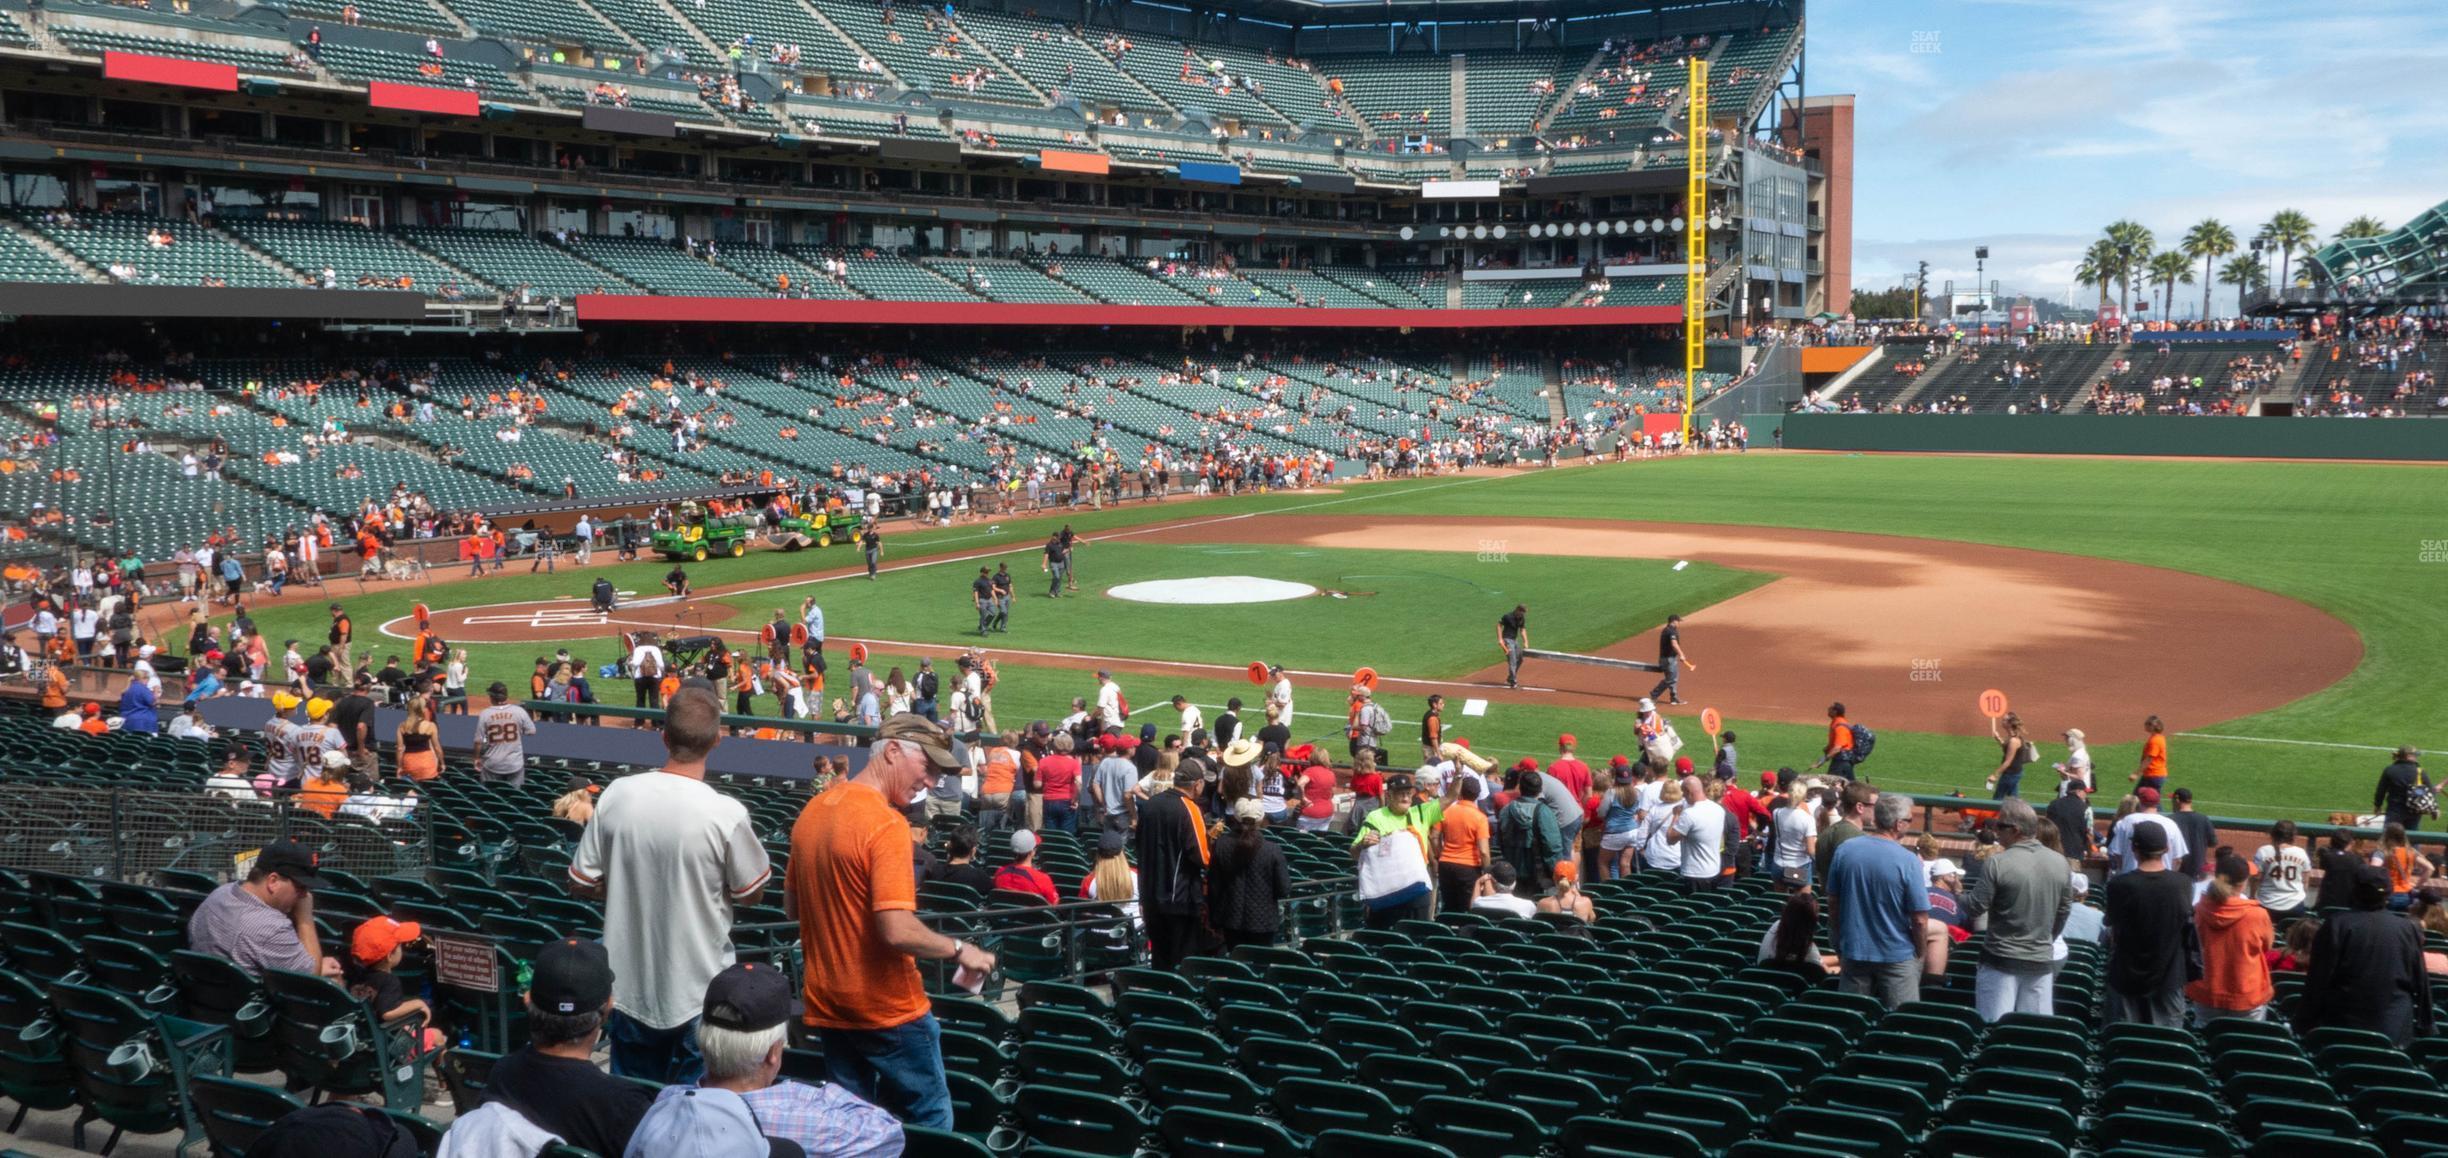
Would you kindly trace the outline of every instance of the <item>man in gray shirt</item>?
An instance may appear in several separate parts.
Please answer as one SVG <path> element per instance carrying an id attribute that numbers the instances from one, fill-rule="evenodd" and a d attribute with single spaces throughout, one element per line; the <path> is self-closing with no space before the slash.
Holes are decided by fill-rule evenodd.
<path id="1" fill-rule="evenodd" d="M 2027 802 L 2011 796 L 2001 801 L 1994 827 L 2003 850 L 1986 860 L 1983 872 L 1962 899 L 1962 913 L 1967 922 L 1987 913 L 1989 921 L 1975 980 L 1975 1006 L 1984 1021 L 1994 1022 L 2011 1012 L 2053 1014 L 2053 982 L 2058 967 L 2053 945 L 2066 924 L 2074 895 L 2066 859 L 2034 839 L 2042 822 Z"/>
<path id="2" fill-rule="evenodd" d="M 322 883 L 312 854 L 294 841 L 281 840 L 261 848 L 245 880 L 223 884 L 200 903 L 189 924 L 189 943 L 194 950 L 229 960 L 252 977 L 270 969 L 338 976 L 339 961 L 322 955 L 315 927 L 311 891 Z"/>
<path id="3" fill-rule="evenodd" d="M 1098 806 L 1103 828 L 1129 832 L 1134 816 L 1130 794 L 1140 777 L 1136 764 L 1130 759 L 1129 750 L 1137 745 L 1134 738 L 1123 736 L 1108 736 L 1097 741 L 1106 754 L 1094 768 L 1090 785 L 1091 798 Z"/>
<path id="4" fill-rule="evenodd" d="M 507 685 L 497 680 L 488 689 L 489 705 L 477 716 L 475 758 L 482 777 L 489 782 L 507 782 L 513 787 L 523 787 L 526 771 L 522 739 L 537 732 L 535 721 L 523 707 L 510 703 Z"/>

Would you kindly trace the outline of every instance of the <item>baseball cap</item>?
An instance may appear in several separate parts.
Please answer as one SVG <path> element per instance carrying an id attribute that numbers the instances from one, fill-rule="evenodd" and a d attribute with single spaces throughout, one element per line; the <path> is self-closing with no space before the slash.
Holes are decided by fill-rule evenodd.
<path id="1" fill-rule="evenodd" d="M 886 719 L 878 729 L 877 739 L 903 741 L 918 746 L 930 761 L 941 768 L 956 769 L 963 766 L 953 749 L 951 738 L 942 726 L 915 713 L 903 712 Z"/>
<path id="2" fill-rule="evenodd" d="M 1937 858 L 1929 863 L 1929 875 L 1933 880 L 1945 877 L 1963 875 L 1963 870 L 1953 860 L 1946 858 Z"/>
<path id="3" fill-rule="evenodd" d="M 2143 787 L 2136 794 L 2138 800 L 2142 803 L 2148 805 L 2155 805 L 2159 803 L 2161 798 L 2159 791 L 2152 787 Z"/>
<path id="4" fill-rule="evenodd" d="M 283 839 L 267 844 L 260 849 L 255 864 L 256 869 L 278 873 L 294 882 L 301 888 L 310 890 L 322 884 L 314 854 L 295 841 Z"/>
<path id="5" fill-rule="evenodd" d="M 1569 747 L 1577 745 L 1577 737 L 1573 734 L 1569 733 L 1559 734 L 1558 743 L 1563 746 Z"/>
<path id="6" fill-rule="evenodd" d="M 1239 820 L 1263 820 L 1265 815 L 1263 804 L 1255 798 L 1244 798 L 1235 802 L 1232 807 L 1233 818 Z"/>
<path id="7" fill-rule="evenodd" d="M 2158 823 L 2136 824 L 2132 832 L 2132 846 L 2137 855 L 2165 854 L 2169 847 L 2168 835 L 2164 826 Z"/>
<path id="8" fill-rule="evenodd" d="M 376 916 L 360 924 L 352 934 L 351 953 L 362 964 L 372 964 L 384 960 L 391 952 L 408 943 L 422 939 L 421 924 L 414 922 L 401 922 L 386 916 Z"/>
<path id="9" fill-rule="evenodd" d="M 1514 765 L 1513 771 L 1539 771 L 1539 764 L 1534 758 L 1524 757 Z"/>
<path id="10" fill-rule="evenodd" d="M 674 1158 L 803 1158 L 805 1152 L 797 1143 L 763 1136 L 747 1103 L 739 1094 L 719 1087 L 672 1087 L 667 1094 L 659 1096 L 638 1123 L 628 1147 L 631 1153 L 668 1155 Z"/>
<path id="11" fill-rule="evenodd" d="M 322 753 L 321 766 L 327 770 L 347 769 L 352 765 L 347 751 L 333 750 Z"/>
<path id="12" fill-rule="evenodd" d="M 274 694 L 272 701 L 277 713 L 286 714 L 296 709 L 302 701 L 296 696 L 286 692 Z"/>
<path id="13" fill-rule="evenodd" d="M 1098 845 L 1098 852 L 1100 856 L 1120 855 L 1125 849 L 1125 835 L 1119 828 L 1107 828 L 1102 831 Z"/>
<path id="14" fill-rule="evenodd" d="M 1609 768 L 1618 769 L 1629 767 L 1631 763 L 1628 757 L 1621 754 L 1616 754 L 1610 758 Z"/>
<path id="15" fill-rule="evenodd" d="M 1555 879 L 1560 882 L 1578 880 L 1579 870 L 1576 862 L 1569 859 L 1557 861 L 1553 867 Z"/>
<path id="16" fill-rule="evenodd" d="M 1642 697 L 1638 702 L 1638 709 L 1643 712 L 1655 711 L 1655 705 L 1653 700 L 1648 697 Z"/>
<path id="17" fill-rule="evenodd" d="M 83 715 L 90 716 L 98 716 L 100 712 L 100 706 L 97 702 L 87 701 L 81 707 L 81 711 Z"/>
<path id="18" fill-rule="evenodd" d="M 1023 829 L 1014 832 L 1010 839 L 1010 849 L 1015 856 L 1024 856 L 1034 852 L 1040 846 L 1040 839 L 1035 832 Z"/>
<path id="19" fill-rule="evenodd" d="M 566 939 L 542 946 L 533 963 L 528 998 L 531 1007 L 549 1014 L 568 1015 L 599 1010 L 612 997 L 614 978 L 606 948 L 600 942 Z"/>
<path id="20" fill-rule="evenodd" d="M 305 705 L 307 714 L 310 719 L 319 720 L 328 714 L 334 704 L 328 699 L 319 696 L 308 700 Z"/>
<path id="21" fill-rule="evenodd" d="M 765 1031 L 787 1022 L 792 1015 L 798 988 L 785 971 L 765 962 L 739 962 L 718 973 L 708 986 L 702 1017 L 706 1025 L 748 1033 Z"/>
<path id="22" fill-rule="evenodd" d="M 2194 799 L 2193 794 L 2189 787 L 2179 787 L 2174 789 L 2172 794 L 2175 800 L 2181 803 L 2191 803 Z"/>

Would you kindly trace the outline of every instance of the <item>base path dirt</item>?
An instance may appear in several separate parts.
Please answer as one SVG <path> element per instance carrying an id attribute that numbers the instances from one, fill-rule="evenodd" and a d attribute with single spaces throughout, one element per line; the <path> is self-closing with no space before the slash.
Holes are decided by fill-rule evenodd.
<path id="1" fill-rule="evenodd" d="M 2144 716 L 2158 714 L 2172 731 L 2183 731 L 2278 707 L 2332 685 L 2358 666 L 2363 644 L 2349 625 L 2302 602 L 2242 585 L 2170 570 L 2055 553 L 1936 540 L 1760 527 L 1554 519 L 1398 519 L 1292 515 L 1243 520 L 1182 541 L 1240 540 L 1330 548 L 1483 551 L 1483 540 L 1501 540 L 1508 566 L 1537 566 L 1540 555 L 1691 560 L 1778 575 L 1779 579 L 1722 602 L 1684 612 L 1683 647 L 1700 668 L 1682 677 L 1687 710 L 1713 705 L 1727 718 L 1820 724 L 1830 701 L 1845 701 L 1853 717 L 1881 729 L 1986 735 L 1989 728 L 1976 703 L 1984 688 L 2003 690 L 2036 738 L 2054 745 L 2061 730 L 2080 726 L 2094 744 L 2137 740 Z M 1507 693 L 1501 662 L 1454 683 L 1499 685 L 1490 697 L 1621 708 L 1650 690 L 1657 676 L 1536 659 L 1525 665 L 1523 683 L 1552 691 Z M 1653 632 L 1601 649 L 1597 655 L 1655 661 Z M 1446 625 L 1456 631 L 1495 637 L 1493 620 Z M 1540 643 L 1538 608 L 1531 607 L 1532 642 Z"/>

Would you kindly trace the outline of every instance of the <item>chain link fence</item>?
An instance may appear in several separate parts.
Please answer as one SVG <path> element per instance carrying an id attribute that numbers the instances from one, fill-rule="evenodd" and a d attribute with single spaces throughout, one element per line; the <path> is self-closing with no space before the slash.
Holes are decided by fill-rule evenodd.
<path id="1" fill-rule="evenodd" d="M 422 807 L 406 816 L 378 820 L 342 811 L 329 819 L 290 800 L 237 799 L 223 795 L 17 784 L 0 786 L 0 867 L 140 883 L 164 868 L 227 877 L 238 859 L 276 839 L 294 839 L 319 856 L 322 867 L 347 871 L 363 878 L 399 874 L 419 874 L 433 863 L 432 827 Z"/>

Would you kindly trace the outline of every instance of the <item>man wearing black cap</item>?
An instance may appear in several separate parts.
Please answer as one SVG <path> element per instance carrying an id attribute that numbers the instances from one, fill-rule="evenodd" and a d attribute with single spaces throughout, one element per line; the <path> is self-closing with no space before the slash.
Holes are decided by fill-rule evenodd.
<path id="1" fill-rule="evenodd" d="M 1206 876 L 1210 861 L 1206 816 L 1190 795 L 1204 785 L 1185 770 L 1203 768 L 1203 760 L 1178 771 L 1172 783 L 1139 806 L 1136 839 L 1136 856 L 1142 912 L 1151 943 L 1151 964 L 1160 969 L 1176 969 L 1184 958 L 1204 948 L 1200 908 L 1206 895 Z"/>
<path id="2" fill-rule="evenodd" d="M 591 1060 L 612 1006 L 614 975 L 606 949 L 598 942 L 569 939 L 545 945 L 534 960 L 526 1002 L 530 1040 L 527 1046 L 498 1060 L 486 1081 L 484 1109 L 456 1121 L 451 1132 L 514 1138 L 525 1124 L 550 1133 L 568 1144 L 602 1155 L 622 1155 L 653 1098 L 644 1086 L 609 1076 Z M 469 1137 L 465 1153 L 474 1156 L 506 1151 L 474 1145 L 478 1139 Z"/>
<path id="3" fill-rule="evenodd" d="M 314 922 L 311 891 L 322 883 L 313 855 L 295 841 L 281 840 L 260 850 L 245 879 L 224 884 L 207 896 L 190 919 L 189 942 L 193 950 L 228 959 L 253 977 L 268 969 L 339 976 L 339 961 L 322 955 Z"/>
<path id="4" fill-rule="evenodd" d="M 335 665 L 344 670 L 353 667 L 352 645 L 353 639 L 353 622 L 341 604 L 336 602 L 329 605 L 332 622 L 327 638 Z"/>
<path id="5" fill-rule="evenodd" d="M 359 772 L 369 776 L 375 775 L 378 768 L 374 735 L 375 703 L 372 693 L 374 678 L 371 672 L 359 671 L 354 677 L 352 690 L 336 702 L 327 720 L 345 742 L 351 765 Z"/>
<path id="6" fill-rule="evenodd" d="M 2329 1026 L 2375 1031 L 2404 1047 L 2433 1033 L 2435 1017 L 2424 958 L 2422 926 L 2387 910 L 2390 888 L 2386 874 L 2370 866 L 2353 866 L 2351 910 L 2329 916 L 2313 939 L 2311 963 L 2294 1023 L 2299 1033 Z"/>
<path id="7" fill-rule="evenodd" d="M 811 1156 L 862 1156 L 898 1153 L 902 1140 L 901 1125 L 891 1114 L 831 1083 L 808 1084 L 778 1079 L 784 1056 L 788 1023 L 796 1012 L 797 988 L 787 973 L 767 963 L 741 962 L 718 974 L 708 987 L 698 1032 L 707 1067 L 699 1088 L 726 1090 L 741 1096 L 762 1134 L 796 1144 Z M 663 1141 L 661 1115 L 688 1087 L 670 1086 L 661 1092 L 634 1142 L 640 1146 Z M 661 1152 L 689 1152 L 685 1145 Z"/>
<path id="8" fill-rule="evenodd" d="M 2105 980 L 2108 996 L 2108 1019 L 2182 1028 L 2186 1012 L 2183 991 L 2196 934 L 2192 911 L 2193 885 L 2181 874 L 2168 870 L 2169 837 L 2166 828 L 2153 824 L 2132 829 L 2131 850 L 2139 867 L 2109 879 L 2104 909 L 2109 951 Z"/>

